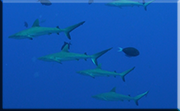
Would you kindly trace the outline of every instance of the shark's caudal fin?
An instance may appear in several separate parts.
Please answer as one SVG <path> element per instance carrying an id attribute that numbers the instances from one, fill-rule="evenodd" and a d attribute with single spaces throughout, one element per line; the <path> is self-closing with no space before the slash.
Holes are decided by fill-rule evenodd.
<path id="1" fill-rule="evenodd" d="M 133 70 L 134 70 L 135 67 L 132 68 L 121 73 L 120 74 L 120 75 L 124 82 L 125 82 L 125 77 L 124 79 L 125 75 L 126 75 Z"/>
<path id="2" fill-rule="evenodd" d="M 147 92 L 141 94 L 134 97 L 134 102 L 135 100 L 136 105 L 138 105 L 138 100 L 142 98 L 143 97 L 148 94 L 149 91 L 145 91 Z"/>
<path id="3" fill-rule="evenodd" d="M 96 65 L 98 66 L 97 59 L 101 56 L 113 48 L 108 48 L 110 49 L 107 49 L 92 55 L 92 62 Z"/>
<path id="4" fill-rule="evenodd" d="M 77 24 L 70 26 L 64 29 L 65 35 L 69 38 L 67 39 L 71 39 L 71 38 L 69 33 L 76 28 L 85 23 L 85 21 L 81 22 Z"/>
<path id="5" fill-rule="evenodd" d="M 146 3 L 144 2 L 146 1 L 143 1 L 143 5 L 145 10 L 147 11 L 147 6 L 155 0 L 152 0 Z"/>

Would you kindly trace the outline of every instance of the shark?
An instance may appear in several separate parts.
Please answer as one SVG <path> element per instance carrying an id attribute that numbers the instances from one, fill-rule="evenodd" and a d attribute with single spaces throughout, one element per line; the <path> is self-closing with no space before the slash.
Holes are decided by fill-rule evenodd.
<path id="1" fill-rule="evenodd" d="M 8 38 L 19 39 L 27 39 L 34 40 L 32 39 L 39 36 L 48 35 L 49 35 L 53 33 L 57 33 L 59 35 L 60 32 L 64 32 L 68 39 L 71 39 L 70 32 L 75 29 L 81 25 L 85 23 L 85 21 L 81 22 L 76 24 L 63 29 L 60 29 L 58 26 L 54 28 L 50 27 L 41 27 L 39 24 L 39 19 L 36 19 L 33 24 L 32 27 L 21 31 L 9 36 Z"/>
<path id="2" fill-rule="evenodd" d="M 92 55 L 87 55 L 87 53 L 81 54 L 77 53 L 69 52 L 69 48 L 71 47 L 68 47 L 72 44 L 65 42 L 64 41 L 64 45 L 62 47 L 60 52 L 51 54 L 44 56 L 38 58 L 38 60 L 53 62 L 57 62 L 61 64 L 62 64 L 63 61 L 66 61 L 77 60 L 77 61 L 81 59 L 88 60 L 86 59 L 91 59 L 94 64 L 97 65 L 98 65 L 97 59 L 101 56 L 107 52 L 112 49 L 112 47 L 102 51 L 94 54 Z"/>
<path id="3" fill-rule="evenodd" d="M 93 69 L 89 69 L 75 72 L 78 73 L 82 75 L 86 75 L 92 77 L 93 78 L 102 76 L 106 76 L 107 77 L 112 76 L 117 77 L 115 76 L 120 76 L 125 83 L 125 77 L 124 79 L 125 75 L 126 75 L 133 70 L 134 70 L 135 67 L 132 68 L 125 71 L 121 73 L 117 73 L 116 71 L 112 72 L 110 71 L 104 70 L 101 68 L 101 64 L 97 64 L 99 65 L 97 67 Z"/>
<path id="4" fill-rule="evenodd" d="M 138 106 L 139 105 L 138 102 L 142 97 L 146 96 L 149 92 L 150 91 L 147 91 L 134 97 L 132 97 L 129 95 L 124 95 L 117 93 L 116 92 L 116 87 L 113 88 L 108 92 L 95 95 L 92 96 L 92 98 L 93 98 L 106 101 L 122 101 L 126 100 L 131 101 L 129 100 L 134 100 L 136 105 Z"/>
<path id="5" fill-rule="evenodd" d="M 136 6 L 140 7 L 138 6 L 143 6 L 145 10 L 147 10 L 147 6 L 154 1 L 155 0 L 153 0 L 146 2 L 143 0 L 143 3 L 138 2 L 129 0 L 115 0 L 112 2 L 104 4 L 108 6 L 120 7 L 119 8 L 131 6 L 130 7 Z"/>
<path id="6" fill-rule="evenodd" d="M 37 0 L 43 5 L 49 6 L 53 4 L 48 0 Z"/>

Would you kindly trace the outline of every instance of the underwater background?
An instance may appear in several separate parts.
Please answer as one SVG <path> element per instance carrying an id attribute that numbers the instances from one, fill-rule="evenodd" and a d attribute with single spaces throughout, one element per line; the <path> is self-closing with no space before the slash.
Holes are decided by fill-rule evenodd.
<path id="1" fill-rule="evenodd" d="M 7 109 L 16 108 L 34 108 L 70 109 L 79 108 L 117 108 L 121 109 L 142 108 L 150 109 L 153 108 L 177 108 L 177 3 L 151 3 L 147 8 L 146 12 L 143 7 L 121 7 L 123 8 L 105 6 L 105 3 L 93 3 L 89 5 L 87 0 L 87 3 L 52 3 L 52 5 L 48 6 L 43 5 L 38 2 L 34 3 L 3 3 L 3 77 L 3 108 Z M 112 71 L 122 72 L 135 66 L 134 70 L 125 76 L 125 83 L 118 75 L 116 78 L 112 76 L 108 77 L 96 77 L 95 79 L 91 77 L 78 74 L 76 71 L 97 68 L 90 59 L 86 60 L 72 61 L 62 62 L 62 64 L 54 62 L 47 62 L 38 60 L 37 58 L 48 54 L 60 52 L 64 41 L 72 43 L 69 50 L 71 52 L 93 54 L 108 48 L 113 47 L 113 49 L 109 51 L 98 59 L 98 63 L 102 64 L 102 69 Z M 84 24 L 71 32 L 71 41 L 66 37 L 64 33 L 47 35 L 38 37 L 32 40 L 26 39 L 21 40 L 8 38 L 8 36 L 25 29 L 24 22 L 28 22 L 28 27 L 29 29 L 37 18 L 40 22 L 40 26 L 47 27 L 56 27 L 65 28 L 85 20 Z M 149 90 L 147 97 L 144 97 L 139 100 L 139 106 L 136 106 L 135 101 L 104 101 L 95 99 L 90 96 L 110 91 L 114 87 L 116 87 L 116 92 L 121 94 L 135 96 Z M 118 47 L 126 48 L 127 47 L 134 47 L 138 49 L 140 53 L 140 55 L 136 57 L 128 57 L 122 52 L 118 52 Z"/>

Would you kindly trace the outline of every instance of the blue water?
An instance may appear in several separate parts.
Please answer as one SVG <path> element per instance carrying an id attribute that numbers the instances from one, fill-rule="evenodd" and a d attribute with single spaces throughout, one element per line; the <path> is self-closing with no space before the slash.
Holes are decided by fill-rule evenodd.
<path id="1" fill-rule="evenodd" d="M 107 6 L 103 3 L 94 3 L 90 5 L 87 3 L 54 3 L 50 6 L 45 6 L 38 3 L 4 3 L 3 6 L 3 108 L 62 108 L 118 108 L 122 109 L 139 108 L 177 108 L 177 3 L 153 3 L 148 6 L 146 11 L 141 7 L 126 7 L 120 8 Z M 94 79 L 88 76 L 84 76 L 76 73 L 76 71 L 96 68 L 96 67 L 89 58 L 88 60 L 70 61 L 64 62 L 61 64 L 53 62 L 48 62 L 37 60 L 37 58 L 48 54 L 60 52 L 64 41 L 71 42 L 70 52 L 93 54 L 111 47 L 114 48 L 99 58 L 98 62 L 102 64 L 102 69 L 112 71 L 122 72 L 135 66 L 135 69 L 126 76 L 124 83 L 120 77 L 98 77 Z M 84 24 L 71 32 L 72 40 L 68 40 L 64 33 L 41 36 L 33 39 L 34 40 L 25 39 L 19 40 L 7 38 L 11 35 L 22 30 L 27 29 L 24 25 L 25 20 L 28 24 L 28 28 L 32 26 L 33 23 L 37 18 L 41 21 L 45 21 L 39 25 L 41 26 L 48 27 L 57 27 L 64 28 L 73 25 L 82 21 L 86 21 Z M 110 91 L 114 87 L 116 87 L 116 92 L 121 94 L 135 96 L 149 90 L 148 96 L 139 100 L 139 106 L 136 106 L 135 101 L 104 101 L 95 99 L 90 96 Z M 119 46 L 123 48 L 130 46 L 137 48 L 140 52 L 140 56 L 128 58 L 123 52 L 117 52 Z"/>

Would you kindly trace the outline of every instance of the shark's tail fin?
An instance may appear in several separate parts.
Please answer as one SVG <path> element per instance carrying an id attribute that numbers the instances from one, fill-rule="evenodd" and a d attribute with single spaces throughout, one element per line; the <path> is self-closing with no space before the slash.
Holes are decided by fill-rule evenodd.
<path id="1" fill-rule="evenodd" d="M 110 49 L 107 49 L 92 55 L 92 62 L 96 65 L 98 66 L 97 59 L 101 56 L 113 48 L 108 48 Z"/>
<path id="2" fill-rule="evenodd" d="M 143 97 L 148 94 L 149 91 L 145 91 L 147 92 L 141 94 L 134 97 L 134 102 L 135 100 L 136 105 L 138 105 L 138 100 L 142 98 Z"/>
<path id="3" fill-rule="evenodd" d="M 132 68 L 121 73 L 120 74 L 120 75 L 124 82 L 125 82 L 125 77 L 124 79 L 125 75 L 126 75 L 133 70 L 134 70 L 135 67 Z"/>
<path id="4" fill-rule="evenodd" d="M 85 21 L 81 22 L 77 24 L 70 26 L 64 29 L 65 35 L 69 38 L 67 39 L 71 39 L 71 38 L 69 33 L 73 30 L 80 26 L 81 25 L 85 23 Z"/>
<path id="5" fill-rule="evenodd" d="M 145 10 L 147 11 L 147 6 L 155 0 L 148 1 L 150 2 L 145 3 L 145 1 L 143 0 L 143 5 Z"/>

